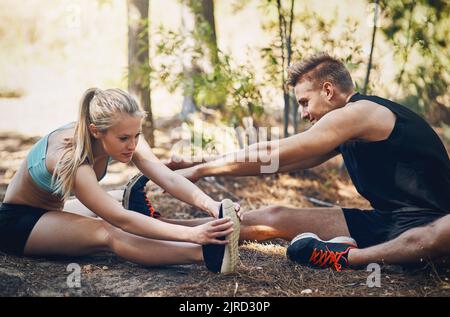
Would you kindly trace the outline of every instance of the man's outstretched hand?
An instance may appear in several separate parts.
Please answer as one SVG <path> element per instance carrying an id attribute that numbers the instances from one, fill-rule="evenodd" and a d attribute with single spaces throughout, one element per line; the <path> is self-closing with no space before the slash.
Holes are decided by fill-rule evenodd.
<path id="1" fill-rule="evenodd" d="M 196 162 L 188 158 L 182 157 L 175 154 L 173 154 L 170 158 L 163 161 L 164 164 L 168 167 L 173 170 L 176 170 L 188 168 L 200 163 L 202 162 Z"/>
<path id="2" fill-rule="evenodd" d="M 201 177 L 198 172 L 198 170 L 195 165 L 191 167 L 182 169 L 175 170 L 177 171 L 175 172 L 183 176 L 189 180 L 194 183 L 198 181 Z"/>

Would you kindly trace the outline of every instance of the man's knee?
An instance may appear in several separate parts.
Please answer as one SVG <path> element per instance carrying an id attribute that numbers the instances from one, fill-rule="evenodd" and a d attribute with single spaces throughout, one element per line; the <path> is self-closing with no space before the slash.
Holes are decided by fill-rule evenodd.
<path id="1" fill-rule="evenodd" d="M 423 227 L 412 229 L 407 237 L 406 243 L 410 245 L 418 245 L 418 247 L 422 249 L 432 256 L 434 256 L 450 254 L 450 221 L 447 222 L 439 220 L 435 222 Z"/>
<path id="2" fill-rule="evenodd" d="M 266 213 L 267 220 L 271 223 L 273 223 L 279 221 L 281 218 L 283 213 L 283 209 L 285 209 L 285 207 L 278 205 L 271 205 L 267 207 L 264 210 Z"/>
<path id="3" fill-rule="evenodd" d="M 445 219 L 449 221 L 437 221 L 433 223 L 428 226 L 428 230 L 430 238 L 430 250 L 434 253 L 440 255 L 446 255 L 450 254 L 450 219 Z"/>
<path id="4" fill-rule="evenodd" d="M 283 209 L 283 207 L 279 205 L 271 205 L 265 208 L 266 212 L 267 212 L 271 215 L 276 215 L 280 214 L 282 209 Z"/>

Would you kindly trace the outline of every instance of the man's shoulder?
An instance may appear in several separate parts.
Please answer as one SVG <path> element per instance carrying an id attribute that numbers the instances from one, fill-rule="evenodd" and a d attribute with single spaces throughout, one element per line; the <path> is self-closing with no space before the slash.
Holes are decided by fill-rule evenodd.
<path id="1" fill-rule="evenodd" d="M 347 135 L 352 135 L 351 139 L 361 139 L 369 141 L 379 141 L 387 138 L 395 126 L 396 118 L 395 114 L 387 108 L 367 100 L 359 100 L 347 104 L 343 107 L 332 111 L 328 113 L 321 119 L 325 120 L 319 120 L 316 128 L 329 130 L 330 128 L 336 132 Z"/>
<path id="2" fill-rule="evenodd" d="M 347 108 L 346 113 L 350 116 L 357 119 L 364 127 L 364 129 L 362 137 L 367 140 L 374 141 L 382 140 L 388 137 L 395 126 L 396 120 L 396 114 L 386 107 L 370 100 L 359 100 L 348 104 L 343 108 Z"/>

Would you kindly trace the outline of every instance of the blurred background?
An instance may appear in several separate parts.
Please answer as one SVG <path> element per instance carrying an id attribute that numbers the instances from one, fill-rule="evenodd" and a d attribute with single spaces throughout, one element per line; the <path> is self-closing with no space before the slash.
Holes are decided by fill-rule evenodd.
<path id="1" fill-rule="evenodd" d="M 62 124 L 76 119 L 78 103 L 83 91 L 91 87 L 107 88 L 118 87 L 131 91 L 150 115 L 146 127 L 146 137 L 152 142 L 160 127 L 170 120 L 188 123 L 197 117 L 216 126 L 243 127 L 280 126 L 280 134 L 287 135 L 303 130 L 305 124 L 299 121 L 292 93 L 283 88 L 288 65 L 316 51 L 326 51 L 344 61 L 350 69 L 358 89 L 402 102 L 422 115 L 445 136 L 449 137 L 450 111 L 450 65 L 448 40 L 450 36 L 450 1 L 370 1 L 230 0 L 28 0 L 24 1 L 0 0 L 0 132 L 12 131 L 27 135 L 42 135 Z"/>
<path id="2" fill-rule="evenodd" d="M 271 127 L 268 138 L 284 137 L 308 128 L 308 124 L 299 120 L 296 103 L 290 90 L 285 87 L 286 69 L 290 64 L 316 52 L 324 51 L 341 59 L 351 71 L 357 89 L 362 93 L 373 94 L 400 102 L 423 116 L 433 126 L 449 150 L 450 138 L 450 50 L 450 0 L 331 0 L 323 1 L 299 0 L 0 0 L 0 199 L 33 144 L 46 133 L 77 119 L 78 103 L 84 91 L 92 86 L 104 89 L 116 87 L 130 91 L 149 115 L 144 125 L 144 134 L 158 157 L 165 158 L 175 151 L 185 155 L 212 154 L 234 150 L 265 137 L 254 132 Z M 249 243 L 241 247 L 240 275 L 232 279 L 208 276 L 201 266 L 185 272 L 181 268 L 147 271 L 110 257 L 84 259 L 83 273 L 88 277 L 83 292 L 88 295 L 137 296 L 302 296 L 306 290 L 316 296 L 441 296 L 450 294 L 450 267 L 441 278 L 437 271 L 406 275 L 403 271 L 382 268 L 387 274 L 382 288 L 368 289 L 364 282 L 368 276 L 363 270 L 341 275 L 294 267 L 285 261 L 285 242 L 279 241 L 274 244 Z M 230 198 L 239 203 L 245 212 L 270 205 L 297 207 L 347 206 L 365 209 L 371 206 L 359 195 L 342 167 L 341 157 L 324 166 L 296 173 L 234 178 L 219 177 L 200 180 L 197 185 L 216 200 Z M 0 275 L 0 294 L 13 295 L 74 296 L 66 287 L 65 265 L 3 256 Z M 188 218 L 206 216 L 201 212 L 179 201 L 149 182 L 147 190 L 153 205 L 168 218 Z M 125 184 L 136 171 L 135 167 L 114 162 L 108 168 L 108 174 L 100 184 L 107 189 L 116 189 Z"/>

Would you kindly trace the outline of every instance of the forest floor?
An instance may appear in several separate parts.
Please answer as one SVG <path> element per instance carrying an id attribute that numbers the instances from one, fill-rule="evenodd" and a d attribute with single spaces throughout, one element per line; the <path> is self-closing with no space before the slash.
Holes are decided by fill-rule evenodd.
<path id="1" fill-rule="evenodd" d="M 390 265 L 381 266 L 380 287 L 368 287 L 372 272 L 365 269 L 339 272 L 328 270 L 316 270 L 297 265 L 287 260 L 285 254 L 288 242 L 277 239 L 262 243 L 246 242 L 240 246 L 240 260 L 236 274 L 227 276 L 212 274 L 202 265 L 184 265 L 160 267 L 145 267 L 125 261 L 112 254 L 104 253 L 77 258 L 23 258 L 0 253 L 0 296 L 153 296 L 162 297 L 183 296 L 202 297 L 219 296 L 228 297 L 239 296 L 275 297 L 298 296 L 421 296 L 450 296 L 450 266 L 440 267 L 428 262 L 422 268 L 407 268 Z M 198 186 L 215 199 L 229 198 L 240 203 L 244 211 L 275 204 L 296 207 L 316 207 L 311 198 L 342 206 L 368 208 L 368 203 L 357 193 L 348 177 L 338 172 L 338 162 L 332 162 L 322 167 L 293 174 L 273 176 L 204 179 L 198 182 Z M 0 134 L 0 196 L 2 200 L 7 185 L 32 145 L 37 139 L 11 133 Z M 165 193 L 156 185 L 149 183 L 148 190 L 154 205 L 164 216 L 185 219 L 206 216 Z M 137 170 L 133 167 L 113 162 L 109 169 L 109 173 L 102 185 L 107 189 L 122 187 Z M 70 263 L 77 263 L 81 269 L 81 288 L 68 288 L 67 280 L 71 272 L 67 270 Z M 168 153 L 162 144 L 158 144 L 155 153 Z"/>

